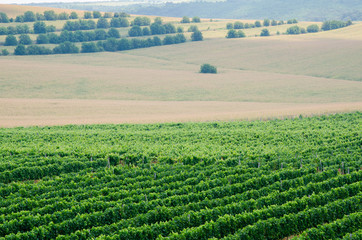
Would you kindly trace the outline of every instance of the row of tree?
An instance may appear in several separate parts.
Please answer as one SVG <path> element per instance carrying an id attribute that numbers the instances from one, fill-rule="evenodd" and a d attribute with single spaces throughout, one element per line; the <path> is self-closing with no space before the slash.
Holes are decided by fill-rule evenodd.
<path id="1" fill-rule="evenodd" d="M 190 20 L 190 18 L 186 16 L 184 16 L 180 22 L 181 23 L 192 23 L 190 22 L 194 23 L 198 23 L 201 22 L 200 18 L 196 16 L 194 17 Z"/>
<path id="2" fill-rule="evenodd" d="M 156 36 L 152 38 L 144 39 L 127 39 L 125 38 L 118 40 L 115 38 L 109 38 L 105 41 L 91 42 L 82 43 L 81 50 L 73 43 L 69 41 L 64 42 L 53 48 L 53 50 L 42 46 L 34 45 L 26 46 L 22 44 L 19 45 L 15 48 L 14 55 L 37 55 L 60 54 L 78 53 L 80 52 L 85 53 L 107 51 L 119 51 L 135 49 L 140 48 L 145 48 L 149 47 L 182 43 L 186 42 L 186 37 L 182 34 L 178 34 L 173 36 L 167 36 L 162 40 Z"/>
<path id="3" fill-rule="evenodd" d="M 341 28 L 348 26 L 349 26 L 353 23 L 350 21 L 344 22 L 342 21 L 333 20 L 329 21 L 324 21 L 321 28 L 316 24 L 309 25 L 306 29 L 302 27 L 297 26 L 293 26 L 287 29 L 286 34 L 296 35 L 296 34 L 313 33 L 318 32 L 321 30 L 326 31 Z"/>
<path id="4" fill-rule="evenodd" d="M 282 20 L 278 21 L 274 20 L 264 19 L 264 21 L 263 22 L 259 21 L 255 21 L 254 23 L 243 23 L 239 21 L 237 21 L 233 23 L 227 23 L 226 28 L 229 29 L 242 29 L 255 28 L 264 26 L 264 27 L 281 25 L 288 24 L 298 23 L 299 22 L 295 19 L 291 19 L 286 22 L 286 23 Z"/>
<path id="5" fill-rule="evenodd" d="M 65 12 L 60 13 L 58 14 L 54 12 L 56 11 L 50 10 L 48 11 L 44 11 L 43 14 L 39 13 L 35 13 L 32 11 L 27 11 L 22 15 L 17 16 L 15 19 L 9 19 L 5 13 L 0 13 L 0 22 L 2 22 L 6 23 L 15 21 L 16 22 L 24 22 L 47 21 L 65 20 L 74 19 L 79 19 L 78 13 L 73 11 L 69 14 Z M 85 12 L 83 18 L 86 19 L 91 19 L 119 17 L 130 17 L 130 15 L 126 13 L 122 12 L 121 13 L 115 12 L 117 13 L 106 13 L 102 14 L 102 13 L 98 11 L 94 11 L 92 12 Z"/>
<path id="6" fill-rule="evenodd" d="M 179 27 L 176 30 L 176 28 L 173 24 L 169 23 L 164 24 L 156 23 L 152 23 L 150 27 L 145 27 L 141 28 L 140 26 L 136 25 L 133 26 L 128 32 L 129 36 L 134 37 L 140 36 L 155 35 L 166 34 L 177 33 L 175 32 L 181 33 L 183 32 L 183 28 Z"/>

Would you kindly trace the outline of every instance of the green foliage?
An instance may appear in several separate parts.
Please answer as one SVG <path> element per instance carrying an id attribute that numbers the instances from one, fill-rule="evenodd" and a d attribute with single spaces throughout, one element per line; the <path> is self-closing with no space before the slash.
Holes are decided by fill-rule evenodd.
<path id="1" fill-rule="evenodd" d="M 191 22 L 189 17 L 185 16 L 184 16 L 181 21 L 181 23 L 190 23 Z"/>
<path id="2" fill-rule="evenodd" d="M 279 23 L 275 20 L 272 20 L 271 22 L 271 26 L 277 26 L 278 24 Z"/>
<path id="3" fill-rule="evenodd" d="M 194 41 L 201 41 L 203 40 L 203 36 L 201 32 L 202 31 L 197 30 L 195 31 L 191 34 L 191 40 Z"/>
<path id="4" fill-rule="evenodd" d="M 70 17 L 68 13 L 62 12 L 64 13 L 60 13 L 58 16 L 58 20 L 66 20 L 70 19 Z"/>
<path id="5" fill-rule="evenodd" d="M 31 40 L 29 35 L 25 34 L 23 34 L 19 36 L 19 44 L 25 45 L 29 45 L 32 44 L 32 40 Z"/>
<path id="6" fill-rule="evenodd" d="M 236 29 L 243 29 L 244 28 L 244 24 L 242 22 L 238 21 L 237 21 L 233 23 L 235 24 L 234 25 L 233 28 Z"/>
<path id="7" fill-rule="evenodd" d="M 230 29 L 227 34 L 226 38 L 241 38 L 246 37 L 245 33 L 242 31 L 241 30 L 237 31 L 233 29 Z"/>
<path id="8" fill-rule="evenodd" d="M 142 36 L 142 28 L 138 25 L 134 25 L 128 32 L 129 36 L 132 37 Z"/>
<path id="9" fill-rule="evenodd" d="M 92 13 L 90 12 L 84 12 L 84 19 L 91 19 L 92 17 Z"/>
<path id="10" fill-rule="evenodd" d="M 289 28 L 288 28 L 286 32 L 288 34 L 294 35 L 299 34 L 301 34 L 301 28 L 298 26 L 293 26 Z"/>
<path id="11" fill-rule="evenodd" d="M 198 27 L 196 25 L 192 25 L 188 28 L 188 32 L 193 32 L 198 31 Z"/>
<path id="12" fill-rule="evenodd" d="M 183 27 L 179 26 L 177 28 L 177 33 L 183 33 L 184 31 Z"/>
<path id="13" fill-rule="evenodd" d="M 34 22 L 38 19 L 36 19 L 36 14 L 35 16 L 34 12 L 30 11 L 26 11 L 24 14 L 23 21 L 26 22 Z"/>
<path id="14" fill-rule="evenodd" d="M 81 50 L 82 53 L 88 53 L 97 52 L 101 51 L 99 47 L 98 47 L 96 43 L 92 42 L 85 42 L 87 43 L 82 43 Z"/>
<path id="15" fill-rule="evenodd" d="M 5 56 L 9 55 L 9 51 L 6 49 L 2 49 L 1 53 L 2 53 L 3 56 Z"/>
<path id="16" fill-rule="evenodd" d="M 318 25 L 316 24 L 312 24 L 313 25 L 309 25 L 307 28 L 307 32 L 310 33 L 320 32 L 318 31 L 320 30 Z"/>
<path id="17" fill-rule="evenodd" d="M 260 21 L 255 21 L 255 27 L 261 27 L 262 26 Z"/>
<path id="18" fill-rule="evenodd" d="M 163 22 L 161 17 L 157 17 L 154 19 L 154 23 L 159 24 L 161 24 L 162 26 Z"/>
<path id="19" fill-rule="evenodd" d="M 37 37 L 36 43 L 39 44 L 48 44 L 49 42 L 49 40 L 48 35 L 44 34 L 39 34 Z"/>
<path id="20" fill-rule="evenodd" d="M 227 29 L 233 29 L 234 27 L 233 28 L 233 23 L 227 23 L 226 28 Z"/>
<path id="21" fill-rule="evenodd" d="M 109 36 L 107 37 L 114 38 L 120 38 L 120 34 L 118 30 L 114 28 L 110 28 L 112 29 L 109 29 L 107 35 Z"/>
<path id="22" fill-rule="evenodd" d="M 58 46 L 53 49 L 53 53 L 56 54 L 64 54 L 75 53 L 79 53 L 79 49 L 75 44 L 68 41 L 63 43 L 62 43 L 58 45 Z"/>
<path id="23" fill-rule="evenodd" d="M 209 64 L 205 64 L 201 65 L 200 69 L 200 73 L 208 73 L 215 74 L 217 73 L 217 69 L 216 67 Z"/>
<path id="24" fill-rule="evenodd" d="M 78 14 L 75 12 L 71 12 L 70 17 L 69 15 L 69 19 L 78 19 Z"/>
<path id="25" fill-rule="evenodd" d="M 262 29 L 260 36 L 270 36 L 269 30 L 267 29 Z"/>
<path id="26" fill-rule="evenodd" d="M 97 28 L 102 28 L 100 29 L 109 28 L 110 26 L 110 24 L 106 18 L 99 18 L 97 22 Z"/>
<path id="27" fill-rule="evenodd" d="M 27 54 L 25 46 L 20 44 L 20 45 L 17 46 L 14 51 L 14 55 L 25 55 Z"/>
<path id="28" fill-rule="evenodd" d="M 268 19 L 264 19 L 263 24 L 263 26 L 267 26 L 265 27 L 270 26 L 270 20 Z"/>
<path id="29" fill-rule="evenodd" d="M 309 118 L 303 117 L 284 120 L 189 123 L 98 125 L 73 125 L 50 127 L 0 128 L 0 193 L 2 197 L 0 232 L 4 239 L 161 239 L 283 239 L 294 235 L 296 239 L 347 239 L 358 238 L 361 234 L 361 159 L 360 138 L 362 113 L 352 113 Z"/>
<path id="30" fill-rule="evenodd" d="M 92 14 L 93 18 L 101 18 L 102 16 L 100 12 L 98 11 L 93 11 Z"/>
<path id="31" fill-rule="evenodd" d="M 192 18 L 192 22 L 195 23 L 200 23 L 201 21 L 199 17 L 196 16 Z"/>
<path id="32" fill-rule="evenodd" d="M 26 48 L 26 54 L 29 55 L 47 55 L 52 54 L 52 50 L 44 47 L 43 46 L 31 45 Z"/>
<path id="33" fill-rule="evenodd" d="M 18 41 L 17 38 L 13 35 L 8 35 L 5 40 L 5 41 L 4 45 L 7 46 L 14 46 L 18 45 Z"/>
<path id="34" fill-rule="evenodd" d="M 132 23 L 131 25 L 144 26 L 149 26 L 151 24 L 151 20 L 147 17 L 136 17 Z"/>
<path id="35" fill-rule="evenodd" d="M 50 11 L 44 11 L 44 16 L 47 21 L 54 21 L 58 19 L 58 17 L 56 13 L 52 10 L 48 10 Z"/>
<path id="36" fill-rule="evenodd" d="M 119 28 L 122 27 L 129 27 L 129 25 L 130 25 L 128 20 L 125 18 L 112 18 L 110 24 L 111 27 Z"/>
<path id="37" fill-rule="evenodd" d="M 37 21 L 39 22 L 35 22 L 33 26 L 34 33 L 37 34 L 46 33 L 47 31 L 46 26 L 47 25 L 43 22 Z"/>
<path id="38" fill-rule="evenodd" d="M 6 13 L 2 12 L 0 12 L 0 23 L 9 23 L 9 19 Z"/>
<path id="39" fill-rule="evenodd" d="M 351 24 L 350 22 L 346 22 L 334 20 L 330 20 L 332 21 L 327 21 L 323 22 L 321 29 L 324 31 L 332 30 L 345 27 L 348 26 L 347 23 L 350 25 Z"/>

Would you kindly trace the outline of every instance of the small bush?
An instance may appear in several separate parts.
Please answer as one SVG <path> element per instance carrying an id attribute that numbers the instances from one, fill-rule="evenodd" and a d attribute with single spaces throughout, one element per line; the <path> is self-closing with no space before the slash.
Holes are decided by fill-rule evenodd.
<path id="1" fill-rule="evenodd" d="M 262 29 L 260 36 L 270 36 L 269 30 L 267 29 Z"/>
<path id="2" fill-rule="evenodd" d="M 215 74 L 217 73 L 217 69 L 216 67 L 209 64 L 205 64 L 201 65 L 200 69 L 200 73 L 208 73 Z"/>

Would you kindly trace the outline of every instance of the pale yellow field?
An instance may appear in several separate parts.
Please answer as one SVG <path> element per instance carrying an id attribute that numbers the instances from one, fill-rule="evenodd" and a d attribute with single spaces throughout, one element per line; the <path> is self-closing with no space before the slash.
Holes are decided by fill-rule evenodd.
<path id="1" fill-rule="evenodd" d="M 201 42 L 189 42 L 182 44 L 111 53 L 107 52 L 88 54 L 38 56 L 14 56 L 0 57 L 0 127 L 39 125 L 140 122 L 195 121 L 253 119 L 305 115 L 362 110 L 362 23 L 358 23 L 346 28 L 333 31 L 295 36 L 285 35 L 275 35 L 277 31 L 283 32 L 292 25 L 269 27 L 272 37 L 255 37 L 263 28 L 242 30 L 250 37 L 239 39 L 225 39 L 227 20 L 204 20 L 198 26 L 203 32 L 205 40 Z M 218 67 L 218 74 L 212 75 L 198 73 L 202 63 L 209 63 Z M 167 18 L 163 21 L 178 22 L 178 18 Z M 186 30 L 191 24 L 177 24 Z M 313 23 L 304 22 L 297 25 L 305 27 Z"/>

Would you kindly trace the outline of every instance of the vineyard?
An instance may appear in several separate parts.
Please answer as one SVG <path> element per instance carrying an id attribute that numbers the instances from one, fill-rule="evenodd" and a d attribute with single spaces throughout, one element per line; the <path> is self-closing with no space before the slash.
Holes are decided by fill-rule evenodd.
<path id="1" fill-rule="evenodd" d="M 262 121 L 148 124 L 92 125 L 0 129 L 0 239 L 205 239 L 361 239 L 362 233 L 362 180 L 362 112 L 305 118 L 301 116 L 293 119 Z"/>

